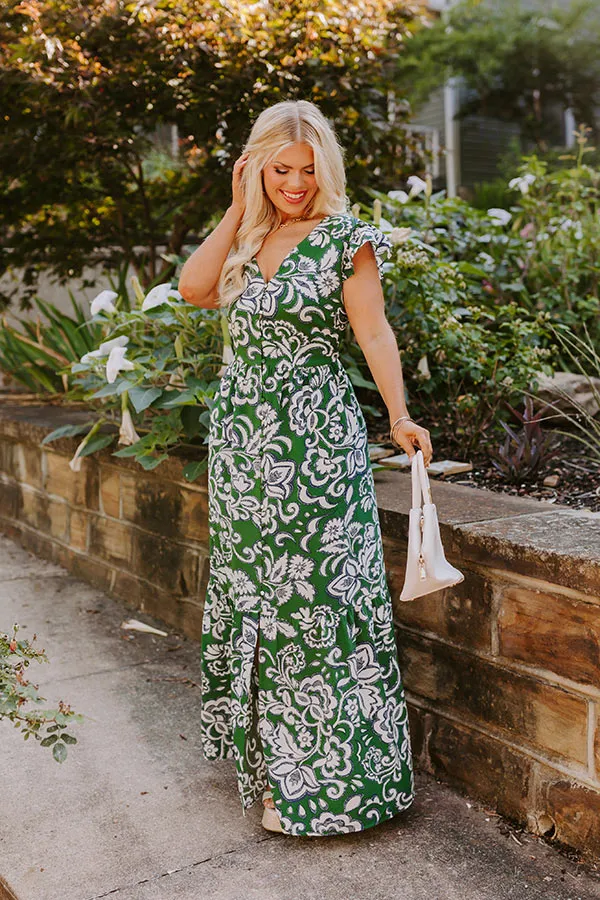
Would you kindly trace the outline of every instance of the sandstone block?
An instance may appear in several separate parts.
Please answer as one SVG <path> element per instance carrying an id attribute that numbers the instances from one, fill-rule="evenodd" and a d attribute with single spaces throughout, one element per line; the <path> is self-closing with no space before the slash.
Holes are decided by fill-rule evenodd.
<path id="1" fill-rule="evenodd" d="M 528 798 L 533 761 L 524 754 L 477 730 L 438 716 L 432 719 L 431 733 L 427 745 L 431 771 L 437 776 L 452 783 L 466 793 L 493 806 L 498 813 L 521 822 L 526 822 L 528 807 Z"/>
<path id="2" fill-rule="evenodd" d="M 121 471 L 120 476 L 121 514 L 123 519 L 135 523 L 137 514 L 136 509 L 136 494 L 137 476 L 129 472 Z"/>
<path id="3" fill-rule="evenodd" d="M 575 681 L 600 687 L 600 610 L 597 604 L 576 600 L 555 594 L 508 585 L 502 593 L 498 622 L 499 638 L 499 652 L 503 656 L 520 660 L 533 666 L 541 667 Z"/>
<path id="4" fill-rule="evenodd" d="M 559 757 L 587 766 L 587 702 L 582 698 L 533 677 L 526 676 L 474 655 L 466 653 L 437 641 L 404 631 L 400 642 L 400 658 L 405 685 L 411 693 L 427 698 L 438 707 L 474 723 L 481 722 L 525 748 L 530 747 L 543 752 L 550 758 Z"/>
<path id="5" fill-rule="evenodd" d="M 49 534 L 62 541 L 66 541 L 66 535 L 68 512 L 67 504 L 62 500 L 51 498 L 33 489 L 24 488 L 22 492 L 21 518 L 32 527 L 44 533 Z"/>
<path id="6" fill-rule="evenodd" d="M 69 519 L 69 544 L 72 548 L 81 552 L 86 552 L 88 545 L 88 525 L 89 517 L 85 511 L 71 509 Z"/>
<path id="7" fill-rule="evenodd" d="M 580 850 L 584 856 L 590 859 L 597 858 L 600 853 L 600 792 L 565 776 L 545 766 L 536 764 L 536 784 L 534 806 L 529 824 L 536 832 Z"/>
<path id="8" fill-rule="evenodd" d="M 0 481 L 0 518 L 17 519 L 20 517 L 22 506 L 22 490 L 20 485 L 16 482 Z"/>
<path id="9" fill-rule="evenodd" d="M 176 596 L 197 596 L 198 586 L 198 558 L 196 553 L 183 545 L 159 536 L 150 534 L 137 529 L 133 533 L 132 574 L 137 575 Z"/>
<path id="10" fill-rule="evenodd" d="M 465 575 L 465 580 L 456 586 L 432 593 L 411 601 L 400 601 L 399 596 L 404 582 L 405 566 L 399 569 L 393 568 L 388 572 L 393 601 L 394 615 L 399 624 L 432 632 L 455 643 L 484 650 L 491 650 L 493 585 L 490 581 L 477 572 L 468 570 L 463 564 L 461 568 Z"/>
<path id="11" fill-rule="evenodd" d="M 43 486 L 42 461 L 42 452 L 39 447 L 29 444 L 17 444 L 15 447 L 16 467 L 18 474 L 18 480 L 23 483 L 41 490 Z"/>
<path id="12" fill-rule="evenodd" d="M 181 534 L 184 539 L 199 541 L 207 547 L 209 538 L 208 529 L 208 498 L 206 493 L 194 491 L 195 492 L 188 491 L 183 494 L 182 501 L 183 499 L 181 514 Z"/>
<path id="13" fill-rule="evenodd" d="M 103 514 L 116 519 L 120 518 L 120 474 L 118 470 L 107 466 L 102 466 L 100 472 L 100 509 Z"/>
<path id="14" fill-rule="evenodd" d="M 45 450 L 47 471 L 44 487 L 48 494 L 55 495 L 68 501 L 70 505 L 83 507 L 94 511 L 99 509 L 99 492 L 98 461 L 83 457 L 81 468 L 79 472 L 73 472 L 69 466 L 69 460 L 65 456 Z"/>
<path id="15" fill-rule="evenodd" d="M 173 483 L 156 479 L 149 479 L 128 473 L 121 473 L 122 517 L 146 530 L 169 537 L 179 538 L 181 534 L 180 529 L 180 520 L 182 500 L 180 488 Z"/>
<path id="16" fill-rule="evenodd" d="M 129 526 L 111 520 L 107 520 L 99 516 L 93 516 L 90 520 L 89 551 L 92 556 L 101 559 L 110 564 L 116 566 L 130 565 L 132 557 L 132 534 Z"/>
<path id="17" fill-rule="evenodd" d="M 0 440 L 0 472 L 3 472 L 5 475 L 18 480 L 19 476 L 18 466 L 16 458 L 16 444 L 12 441 L 4 438 Z"/>

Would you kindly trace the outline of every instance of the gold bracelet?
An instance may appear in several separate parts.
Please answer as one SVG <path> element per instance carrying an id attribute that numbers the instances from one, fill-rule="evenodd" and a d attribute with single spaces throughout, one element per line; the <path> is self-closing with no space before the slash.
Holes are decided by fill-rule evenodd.
<path id="1" fill-rule="evenodd" d="M 399 446 L 395 440 L 393 435 L 393 431 L 395 427 L 403 421 L 410 420 L 408 421 L 413 421 L 410 416 L 402 416 L 396 419 L 390 428 L 390 440 L 397 446 Z"/>
<path id="2" fill-rule="evenodd" d="M 396 424 L 400 423 L 403 420 L 410 420 L 410 416 L 406 415 L 398 417 L 395 421 L 394 421 L 390 427 L 390 433 L 393 428 L 394 428 Z"/>

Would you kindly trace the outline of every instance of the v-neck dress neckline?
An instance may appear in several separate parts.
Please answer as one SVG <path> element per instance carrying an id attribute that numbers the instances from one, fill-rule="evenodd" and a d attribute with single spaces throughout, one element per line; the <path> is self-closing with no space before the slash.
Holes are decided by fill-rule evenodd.
<path id="1" fill-rule="evenodd" d="M 336 214 L 326 214 L 311 230 L 308 234 L 285 255 L 272 277 L 267 281 L 264 277 L 257 259 L 255 255 L 250 260 L 255 263 L 258 274 L 265 286 L 269 286 L 274 279 L 276 279 L 284 264 L 292 257 L 294 253 L 298 252 L 303 245 L 313 234 L 321 226 L 329 219 L 333 217 Z"/>

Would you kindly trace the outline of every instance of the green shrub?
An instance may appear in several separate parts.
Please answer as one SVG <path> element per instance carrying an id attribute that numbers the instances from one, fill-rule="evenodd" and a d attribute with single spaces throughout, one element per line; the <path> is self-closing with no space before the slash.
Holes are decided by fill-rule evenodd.
<path id="1" fill-rule="evenodd" d="M 47 322 L 23 320 L 19 329 L 9 324 L 4 315 L 0 332 L 0 367 L 15 380 L 33 392 L 45 394 L 63 394 L 73 387 L 69 364 L 78 361 L 81 356 L 95 347 L 102 336 L 99 323 L 87 321 L 73 294 L 69 293 L 74 312 L 73 317 L 64 314 L 52 304 L 35 297 L 34 301 L 39 311 L 47 318 Z"/>
<path id="2" fill-rule="evenodd" d="M 493 310 L 476 303 L 468 286 L 475 273 L 461 262 L 428 264 L 423 257 L 419 269 L 412 261 L 408 271 L 406 257 L 414 259 L 409 248 L 399 251 L 395 267 L 389 274 L 391 282 L 388 318 L 397 336 L 402 353 L 403 369 L 410 398 L 411 414 L 426 423 L 434 439 L 442 442 L 447 451 L 460 458 L 465 458 L 482 449 L 494 436 L 500 425 L 503 401 L 517 401 L 523 388 L 535 383 L 535 375 L 540 371 L 551 371 L 544 361 L 549 352 L 540 346 L 545 322 L 544 314 L 529 316 L 513 301 Z"/>
<path id="3" fill-rule="evenodd" d="M 70 464 L 74 471 L 79 470 L 81 458 L 116 443 L 126 445 L 114 452 L 115 456 L 131 456 L 147 470 L 153 469 L 178 448 L 186 447 L 188 456 L 194 447 L 200 449 L 200 459 L 191 461 L 184 467 L 184 477 L 192 481 L 205 470 L 207 462 L 205 449 L 211 404 L 223 365 L 223 335 L 227 354 L 228 340 L 222 312 L 196 308 L 184 301 L 178 291 L 168 283 L 155 286 L 145 297 L 138 281 L 134 278 L 134 288 L 139 306 L 121 309 L 118 298 L 108 298 L 95 316 L 103 326 L 104 335 L 99 347 L 85 354 L 67 369 L 74 381 L 67 399 L 85 402 L 97 416 L 85 424 L 59 427 L 44 438 L 43 445 L 61 437 L 85 433 Z M 119 432 L 103 429 L 107 425 L 117 426 Z"/>

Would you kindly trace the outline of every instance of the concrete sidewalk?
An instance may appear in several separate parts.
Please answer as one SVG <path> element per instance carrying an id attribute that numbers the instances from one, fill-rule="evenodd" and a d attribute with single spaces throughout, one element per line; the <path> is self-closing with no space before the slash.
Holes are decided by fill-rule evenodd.
<path id="1" fill-rule="evenodd" d="M 232 762 L 204 762 L 199 750 L 199 644 L 169 631 L 166 638 L 123 630 L 120 624 L 131 616 L 162 628 L 162 624 L 121 604 L 0 536 L 0 631 L 10 631 L 14 622 L 21 624 L 20 637 L 38 636 L 35 646 L 45 649 L 51 664 L 30 666 L 27 675 L 52 707 L 61 699 L 88 717 L 84 725 L 70 729 L 79 738 L 62 765 L 53 760 L 50 750 L 23 736 L 7 722 L 0 722 L 0 874 L 19 900 L 95 900 L 109 896 L 115 900 L 415 900 L 535 900 L 600 900 L 600 867 L 587 866 L 519 830 L 423 773 L 417 773 L 414 806 L 394 819 L 359 834 L 321 838 L 296 838 L 264 832 L 258 803 L 243 818 Z M 0 886 L 0 898 L 10 894 Z"/>

